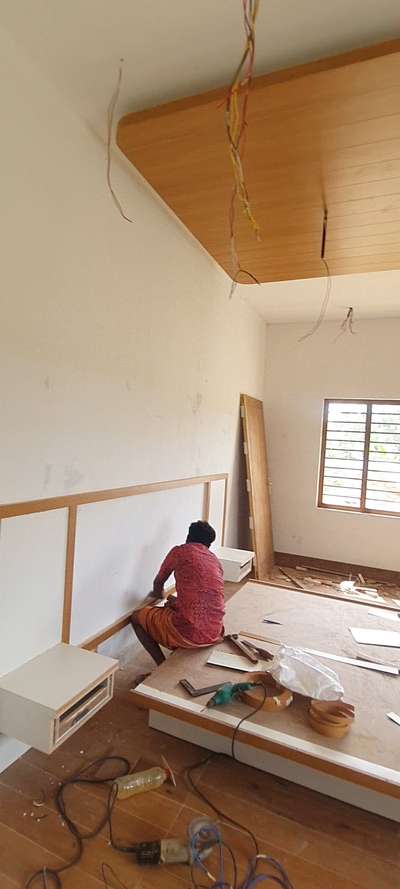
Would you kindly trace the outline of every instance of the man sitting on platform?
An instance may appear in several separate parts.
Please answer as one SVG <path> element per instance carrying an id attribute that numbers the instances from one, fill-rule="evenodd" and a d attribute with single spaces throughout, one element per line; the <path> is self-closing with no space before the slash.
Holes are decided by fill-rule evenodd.
<path id="1" fill-rule="evenodd" d="M 213 528 L 205 520 L 191 523 L 185 544 L 174 547 L 166 557 L 154 581 L 153 590 L 139 609 L 134 612 L 131 619 L 134 632 L 146 650 L 159 666 L 165 659 L 160 646 L 173 650 L 182 648 L 189 649 L 211 645 L 220 641 L 224 634 L 223 620 L 225 611 L 224 604 L 224 594 L 223 571 L 218 558 L 208 550 L 216 536 Z M 169 596 L 164 607 L 156 606 L 153 601 L 164 597 L 164 585 L 173 571 L 175 575 L 177 597 Z"/>

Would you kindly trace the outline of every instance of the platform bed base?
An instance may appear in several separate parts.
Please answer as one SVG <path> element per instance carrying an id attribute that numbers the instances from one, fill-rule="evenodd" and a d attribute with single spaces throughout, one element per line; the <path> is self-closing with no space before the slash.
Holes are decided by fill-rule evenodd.
<path id="1" fill-rule="evenodd" d="M 235 744 L 235 758 L 240 762 L 360 808 L 400 823 L 400 807 L 399 800 L 387 795 L 330 775 L 286 758 L 263 750 L 238 740 Z M 215 752 L 231 756 L 231 738 L 216 733 L 150 708 L 149 713 L 149 724 L 152 728 Z"/>

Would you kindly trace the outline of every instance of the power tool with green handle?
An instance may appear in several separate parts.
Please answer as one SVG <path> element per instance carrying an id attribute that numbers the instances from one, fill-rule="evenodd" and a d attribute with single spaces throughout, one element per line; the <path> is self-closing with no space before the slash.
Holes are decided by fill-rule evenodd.
<path id="1" fill-rule="evenodd" d="M 259 685 L 259 683 L 253 682 L 232 683 L 228 682 L 221 686 L 213 696 L 207 703 L 207 707 L 223 706 L 230 703 L 233 700 L 238 697 L 243 693 Z"/>

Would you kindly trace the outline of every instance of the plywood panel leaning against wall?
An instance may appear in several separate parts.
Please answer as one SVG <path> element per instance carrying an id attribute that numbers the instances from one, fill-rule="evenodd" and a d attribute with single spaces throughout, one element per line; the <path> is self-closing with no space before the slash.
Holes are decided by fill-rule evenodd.
<path id="1" fill-rule="evenodd" d="M 326 203 L 329 221 L 325 255 L 332 275 L 400 268 L 400 39 L 254 78 L 250 97 L 245 161 L 246 183 L 261 236 L 257 242 L 244 214 L 237 214 L 237 243 L 241 264 L 261 282 L 318 277 L 326 273 L 320 258 L 323 211 Z M 228 233 L 228 210 L 232 186 L 232 174 L 226 136 L 224 110 L 226 87 L 128 115 L 120 121 L 116 138 L 120 149 L 228 274 L 233 274 Z"/>
<path id="2" fill-rule="evenodd" d="M 258 579 L 267 579 L 273 565 L 274 558 L 268 468 L 265 426 L 264 421 L 263 402 L 246 395 L 241 395 L 241 410 L 248 495 L 249 496 L 250 524 L 252 547 L 256 554 L 255 561 L 255 572 Z"/>

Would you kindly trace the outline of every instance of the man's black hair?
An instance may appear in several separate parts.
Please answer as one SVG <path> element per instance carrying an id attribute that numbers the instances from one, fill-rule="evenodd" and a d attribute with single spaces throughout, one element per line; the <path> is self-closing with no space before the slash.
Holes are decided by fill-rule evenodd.
<path id="1" fill-rule="evenodd" d="M 189 530 L 186 542 L 189 543 L 200 543 L 209 548 L 216 538 L 216 533 L 212 526 L 206 521 L 199 520 L 199 521 L 194 522 L 189 526 Z"/>

